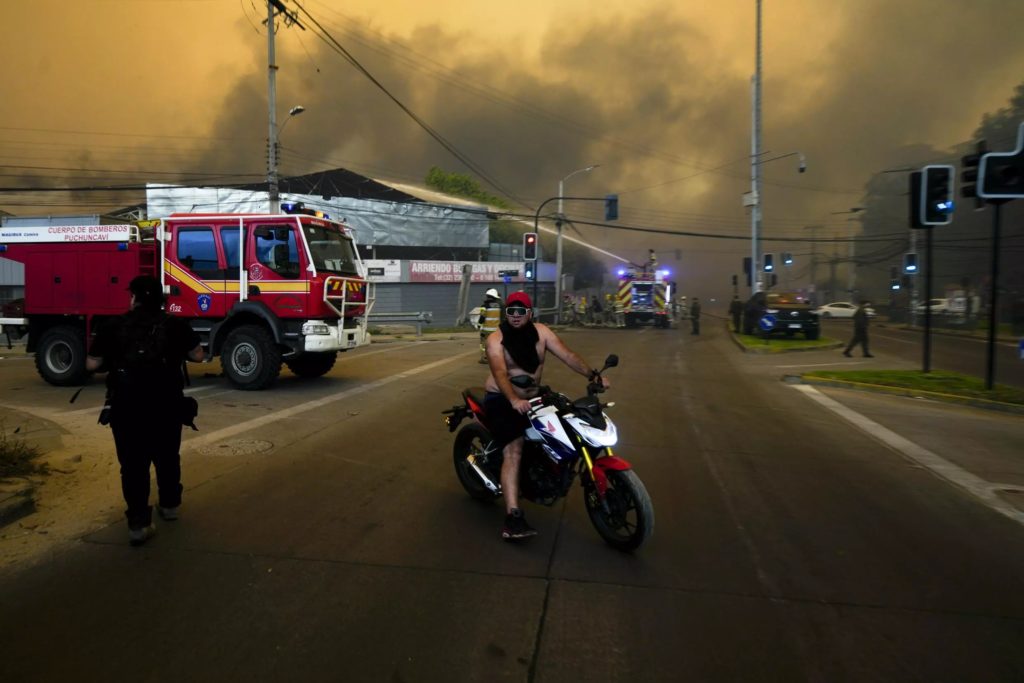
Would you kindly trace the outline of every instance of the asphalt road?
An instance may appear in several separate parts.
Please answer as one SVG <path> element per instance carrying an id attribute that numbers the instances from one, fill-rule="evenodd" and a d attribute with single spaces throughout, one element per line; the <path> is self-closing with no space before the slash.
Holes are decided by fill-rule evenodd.
<path id="1" fill-rule="evenodd" d="M 606 681 L 1004 681 L 1024 679 L 1024 515 L 1013 518 L 1013 486 L 1024 486 L 1024 418 L 956 406 L 831 390 L 809 394 L 778 380 L 798 369 L 846 361 L 835 350 L 767 357 L 741 354 L 712 318 L 699 338 L 683 330 L 583 330 L 566 332 L 565 340 L 594 363 L 615 351 L 622 364 L 608 373 L 622 456 L 631 461 L 653 497 L 658 522 L 652 540 L 632 556 L 605 547 L 590 526 L 578 490 L 553 508 L 526 508 L 541 536 L 517 546 L 499 540 L 502 509 L 472 502 L 462 491 L 451 467 L 451 439 L 439 414 L 483 378 L 474 340 L 379 345 L 346 355 L 327 378 L 306 383 L 286 374 L 272 392 L 238 393 L 217 377 L 196 377 L 202 432 L 186 434 L 184 463 L 186 490 L 181 521 L 159 524 L 159 534 L 141 549 L 127 546 L 123 521 L 116 518 L 74 543 L 57 545 L 45 562 L 0 574 L 0 679 L 7 681 L 91 680 Z M 0 367 L 0 390 L 17 390 L 18 405 L 74 426 L 64 391 L 43 386 L 24 362 Z M 891 429 L 951 465 L 942 478 L 883 437 Z M 958 468 L 1003 486 L 1003 512 L 954 477 Z M 583 379 L 551 366 L 547 383 L 581 394 Z M 874 362 L 885 368 L 908 363 L 879 344 Z M 100 400 L 87 390 L 73 410 L 85 416 Z M 857 426 L 828 406 L 827 399 L 869 421 Z"/>
<path id="2" fill-rule="evenodd" d="M 987 372 L 988 345 L 986 337 L 934 332 L 931 336 L 931 369 L 953 371 L 985 379 Z M 869 327 L 870 347 L 873 353 L 877 351 L 910 361 L 915 369 L 923 369 L 924 332 L 919 329 L 907 329 L 903 326 L 873 323 Z M 1024 361 L 1020 358 L 1017 342 L 997 341 L 995 348 L 994 382 L 1024 388 Z M 823 335 L 846 341 L 852 337 L 852 320 L 829 320 L 823 322 Z M 860 354 L 859 347 L 855 353 Z"/>

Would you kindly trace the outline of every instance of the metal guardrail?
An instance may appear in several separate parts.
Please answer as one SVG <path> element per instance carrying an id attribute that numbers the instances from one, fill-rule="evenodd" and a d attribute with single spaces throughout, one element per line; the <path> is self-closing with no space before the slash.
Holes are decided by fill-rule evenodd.
<path id="1" fill-rule="evenodd" d="M 416 325 L 416 336 L 422 336 L 422 328 L 423 324 L 429 324 L 432 320 L 432 312 L 425 311 L 423 312 L 407 312 L 373 313 L 369 314 L 368 321 L 371 324 L 411 323 Z"/>

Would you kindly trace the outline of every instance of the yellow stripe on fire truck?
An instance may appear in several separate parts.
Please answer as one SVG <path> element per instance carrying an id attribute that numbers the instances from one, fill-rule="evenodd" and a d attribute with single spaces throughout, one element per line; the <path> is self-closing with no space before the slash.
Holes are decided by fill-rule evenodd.
<path id="1" fill-rule="evenodd" d="M 193 291 L 204 293 L 237 293 L 239 289 L 239 280 L 199 280 L 180 267 L 168 262 L 165 266 L 165 272 Z M 258 285 L 262 293 L 307 293 L 311 290 L 308 281 L 285 281 L 259 280 Z M 256 280 L 249 283 L 256 284 Z"/>
<path id="2" fill-rule="evenodd" d="M 621 283 L 617 293 L 617 299 L 621 304 L 624 311 L 630 311 L 632 302 L 632 280 L 626 280 Z"/>

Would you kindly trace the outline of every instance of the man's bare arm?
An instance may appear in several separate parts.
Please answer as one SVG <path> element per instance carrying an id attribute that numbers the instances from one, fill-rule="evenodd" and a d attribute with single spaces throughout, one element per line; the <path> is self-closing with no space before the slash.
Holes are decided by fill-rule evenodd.
<path id="1" fill-rule="evenodd" d="M 580 355 L 568 348 L 556 334 L 545 325 L 541 324 L 537 324 L 538 332 L 544 342 L 544 348 L 549 351 L 570 368 L 582 375 L 589 378 L 592 374 L 593 370 Z"/>

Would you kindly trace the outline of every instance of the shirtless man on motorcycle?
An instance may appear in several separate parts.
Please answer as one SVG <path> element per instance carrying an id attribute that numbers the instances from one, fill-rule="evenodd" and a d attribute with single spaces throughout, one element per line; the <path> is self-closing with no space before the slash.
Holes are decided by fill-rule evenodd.
<path id="1" fill-rule="evenodd" d="M 508 540 L 527 538 L 537 533 L 526 521 L 518 504 L 518 481 L 525 431 L 531 424 L 526 416 L 530 408 L 529 400 L 538 394 L 546 354 L 548 350 L 571 369 L 592 380 L 598 373 L 572 350 L 546 325 L 532 322 L 532 300 L 524 291 L 510 294 L 505 303 L 505 319 L 486 341 L 486 351 L 490 372 L 485 384 L 486 393 L 484 405 L 495 442 L 504 444 L 501 485 L 507 513 L 501 536 Z M 602 377 L 603 386 L 609 386 L 608 380 Z"/>

